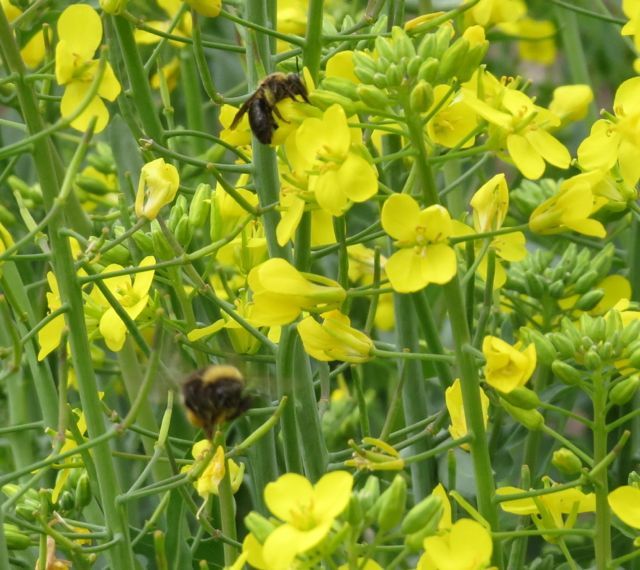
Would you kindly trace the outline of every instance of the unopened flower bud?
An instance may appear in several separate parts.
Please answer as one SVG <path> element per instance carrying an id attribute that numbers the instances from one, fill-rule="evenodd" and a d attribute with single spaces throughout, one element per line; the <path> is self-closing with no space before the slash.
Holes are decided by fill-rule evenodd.
<path id="1" fill-rule="evenodd" d="M 397 475 L 388 489 L 378 498 L 379 507 L 377 519 L 379 529 L 382 531 L 387 531 L 398 525 L 404 516 L 406 499 L 407 487 L 405 479 L 401 475 Z"/>
<path id="2" fill-rule="evenodd" d="M 589 370 L 599 370 L 602 366 L 602 360 L 596 348 L 592 346 L 587 352 L 584 357 L 584 363 L 585 367 Z"/>
<path id="3" fill-rule="evenodd" d="M 503 398 L 500 398 L 500 402 L 502 406 L 515 420 L 523 425 L 528 429 L 534 431 L 541 429 L 544 424 L 544 417 L 536 409 L 523 409 L 512 405 Z"/>
<path id="4" fill-rule="evenodd" d="M 574 307 L 579 310 L 587 311 L 592 309 L 601 301 L 605 294 L 602 289 L 596 289 L 588 292 L 581 296 L 576 303 Z"/>
<path id="5" fill-rule="evenodd" d="M 581 472 L 582 466 L 581 460 L 570 450 L 564 447 L 562 447 L 554 452 L 552 458 L 552 464 L 562 472 L 567 475 L 575 475 Z"/>
<path id="6" fill-rule="evenodd" d="M 402 522 L 401 529 L 402 533 L 406 535 L 412 534 L 427 526 L 435 517 L 436 521 L 436 529 L 443 511 L 443 502 L 441 497 L 432 494 L 425 498 L 413 507 L 409 511 Z"/>
<path id="7" fill-rule="evenodd" d="M 427 111 L 433 103 L 434 97 L 432 85 L 421 79 L 413 89 L 410 96 L 410 106 L 412 111 L 416 113 L 422 113 Z"/>
<path id="8" fill-rule="evenodd" d="M 252 533 L 262 545 L 266 539 L 276 527 L 273 523 L 266 518 L 255 511 L 251 511 L 244 519 L 246 528 Z"/>
<path id="9" fill-rule="evenodd" d="M 336 104 L 340 105 L 344 110 L 347 116 L 355 114 L 356 109 L 353 101 L 346 97 L 332 91 L 328 91 L 321 89 L 317 89 L 308 95 L 312 104 L 322 109 L 326 109 Z"/>
<path id="10" fill-rule="evenodd" d="M 553 361 L 557 358 L 557 352 L 551 341 L 545 336 L 535 329 L 533 329 L 528 331 L 530 340 L 535 346 L 538 359 L 541 363 L 550 366 Z"/>
<path id="11" fill-rule="evenodd" d="M 552 371 L 560 380 L 569 385 L 574 385 L 579 384 L 582 380 L 582 373 L 564 361 L 558 360 L 553 362 L 551 367 Z"/>
<path id="12" fill-rule="evenodd" d="M 101 8 L 104 12 L 108 14 L 115 15 L 122 13 L 126 7 L 128 0 L 100 0 L 99 3 Z"/>
<path id="13" fill-rule="evenodd" d="M 524 387 L 518 387 L 507 393 L 501 393 L 501 397 L 512 405 L 526 410 L 537 408 L 540 404 L 540 399 L 534 390 Z"/>
<path id="14" fill-rule="evenodd" d="M 632 399 L 640 385 L 640 378 L 636 373 L 628 378 L 620 381 L 609 391 L 609 400 L 616 405 L 624 405 Z"/>
<path id="15" fill-rule="evenodd" d="M 193 228 L 198 228 L 203 226 L 206 222 L 209 214 L 212 190 L 210 184 L 201 183 L 197 187 L 189 207 L 189 222 Z"/>
<path id="16" fill-rule="evenodd" d="M 357 95 L 364 104 L 374 109 L 386 109 L 389 103 L 389 98 L 382 90 L 372 85 L 357 85 Z"/>
<path id="17" fill-rule="evenodd" d="M 136 196 L 135 207 L 135 212 L 138 217 L 144 217 L 150 220 L 155 219 L 162 207 L 172 202 L 178 190 L 180 181 L 178 171 L 173 165 L 165 163 L 164 159 L 160 158 L 146 164 L 142 167 Z"/>
<path id="18" fill-rule="evenodd" d="M 28 535 L 21 531 L 19 527 L 15 525 L 7 523 L 3 523 L 3 531 L 6 545 L 9 550 L 22 550 L 31 547 L 31 540 Z"/>
<path id="19" fill-rule="evenodd" d="M 553 345 L 560 355 L 564 358 L 571 358 L 575 353 L 576 348 L 572 341 L 568 338 L 562 333 L 551 333 L 547 335 L 547 336 Z"/>

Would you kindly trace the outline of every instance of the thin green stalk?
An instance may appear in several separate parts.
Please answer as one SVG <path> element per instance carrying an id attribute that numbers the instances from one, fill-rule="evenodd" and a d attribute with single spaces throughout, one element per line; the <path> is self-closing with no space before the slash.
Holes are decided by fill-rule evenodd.
<path id="1" fill-rule="evenodd" d="M 306 33 L 305 43 L 303 51 L 304 59 L 304 65 L 309 71 L 316 85 L 319 78 L 320 65 L 322 50 L 323 11 L 324 4 L 324 0 L 310 0 L 308 7 Z"/>
<path id="2" fill-rule="evenodd" d="M 596 570 L 607 570 L 611 560 L 611 516 L 608 501 L 609 488 L 608 483 L 608 469 L 604 468 L 593 474 L 594 486 L 594 491 L 596 499 L 595 526 L 595 537 L 594 541 Z M 608 382 L 601 372 L 593 374 L 593 394 L 592 398 L 593 412 L 594 465 L 597 465 L 606 459 L 608 452 L 606 422 L 606 407 L 608 388 Z"/>
<path id="3" fill-rule="evenodd" d="M 84 316 L 84 309 L 81 288 L 75 278 L 76 274 L 69 241 L 59 233 L 63 222 L 62 217 L 58 215 L 50 219 L 49 230 L 53 265 L 58 281 L 62 303 L 69 305 L 69 312 L 65 315 L 74 367 L 79 380 L 78 387 L 89 435 L 92 439 L 101 438 L 107 433 L 105 427 L 92 360 Z M 109 552 L 112 566 L 124 569 L 134 568 L 133 554 L 129 546 L 129 530 L 124 511 L 116 507 L 115 500 L 118 493 L 118 482 L 108 443 L 104 441 L 94 446 L 93 455 L 97 470 L 101 501 L 107 527 L 114 535 L 121 534 L 122 540 Z M 24 79 L 26 70 L 4 11 L 0 8 L 0 50 L 7 71 L 18 74 L 15 85 L 22 113 L 30 135 L 40 132 L 44 127 L 34 90 Z M 46 208 L 51 209 L 60 191 L 60 185 L 56 170 L 54 154 L 50 140 L 46 137 L 33 143 L 33 157 Z"/>

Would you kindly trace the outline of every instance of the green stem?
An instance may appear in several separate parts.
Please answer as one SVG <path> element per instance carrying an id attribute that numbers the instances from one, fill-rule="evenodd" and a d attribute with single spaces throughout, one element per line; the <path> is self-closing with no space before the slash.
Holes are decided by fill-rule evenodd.
<path id="1" fill-rule="evenodd" d="M 50 219 L 49 230 L 53 265 L 59 286 L 61 301 L 70 308 L 65 317 L 69 333 L 69 341 L 73 363 L 78 379 L 78 387 L 89 435 L 93 439 L 105 436 L 106 432 L 84 316 L 84 305 L 81 288 L 77 281 L 73 258 L 68 240 L 60 232 L 63 222 L 62 216 L 58 215 Z M 135 568 L 133 553 L 129 546 L 129 530 L 124 511 L 116 507 L 115 500 L 118 493 L 117 477 L 109 446 L 105 440 L 94 446 L 93 455 L 96 466 L 102 506 L 107 527 L 113 535 L 121 535 L 122 539 L 110 551 L 111 566 L 124 569 Z M 24 79 L 26 70 L 4 11 L 0 8 L 0 50 L 7 70 L 18 75 L 15 85 L 21 109 L 30 135 L 40 132 L 44 127 L 34 90 Z M 46 209 L 52 208 L 60 191 L 60 185 L 56 170 L 54 153 L 48 136 L 33 143 L 33 157 Z"/>
<path id="2" fill-rule="evenodd" d="M 611 559 L 611 517 L 608 502 L 608 469 L 604 468 L 593 473 L 594 489 L 596 498 L 595 529 L 595 537 L 594 541 L 596 566 L 596 570 L 606 570 L 609 566 Z M 593 377 L 593 414 L 594 464 L 597 465 L 606 459 L 607 453 L 606 407 L 608 388 L 608 382 L 599 370 Z"/>
<path id="3" fill-rule="evenodd" d="M 310 0 L 307 15 L 307 22 L 305 44 L 303 52 L 304 56 L 304 65 L 309 71 L 314 82 L 317 84 L 319 76 L 321 55 L 322 53 L 322 27 L 324 0 Z"/>

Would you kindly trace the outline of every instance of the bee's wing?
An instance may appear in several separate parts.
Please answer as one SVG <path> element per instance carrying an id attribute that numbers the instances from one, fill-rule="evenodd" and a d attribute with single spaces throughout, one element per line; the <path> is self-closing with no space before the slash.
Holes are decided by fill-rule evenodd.
<path id="1" fill-rule="evenodd" d="M 255 94 L 245 101 L 236 114 L 229 128 L 230 130 L 234 130 L 248 110 L 255 98 Z"/>

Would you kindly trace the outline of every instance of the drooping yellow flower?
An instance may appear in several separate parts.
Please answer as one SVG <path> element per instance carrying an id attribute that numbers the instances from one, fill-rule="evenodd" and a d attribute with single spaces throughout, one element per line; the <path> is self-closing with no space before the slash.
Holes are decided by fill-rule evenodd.
<path id="1" fill-rule="evenodd" d="M 218 495 L 219 491 L 219 485 L 226 473 L 225 464 L 225 456 L 223 446 L 218 446 L 214 455 L 205 469 L 198 479 L 194 481 L 194 485 L 199 495 L 205 499 L 211 494 Z M 228 459 L 230 481 L 232 493 L 236 493 L 242 483 L 245 468 L 243 463 L 238 464 L 232 459 Z M 207 438 L 196 443 L 192 448 L 192 455 L 195 460 L 199 460 L 208 454 L 211 448 L 211 443 Z M 190 470 L 192 466 L 186 466 L 185 472 Z"/>
<path id="2" fill-rule="evenodd" d="M 486 360 L 486 364 L 484 370 L 487 383 L 501 392 L 508 393 L 519 387 L 523 387 L 531 377 L 536 367 L 536 354 L 535 345 L 531 344 L 521 352 L 519 343 L 513 346 L 499 338 L 491 336 L 486 336 L 483 341 L 482 350 Z"/>
<path id="3" fill-rule="evenodd" d="M 270 483 L 265 487 L 264 494 L 265 503 L 274 516 L 284 522 L 266 538 L 263 547 L 263 556 L 270 568 L 287 568 L 297 555 L 305 552 L 316 546 L 327 536 L 336 517 L 342 513 L 349 503 L 354 477 L 346 471 L 335 471 L 325 474 L 314 486 L 302 475 L 291 473 L 283 474 L 277 481 Z"/>
<path id="4" fill-rule="evenodd" d="M 381 218 L 383 229 L 396 240 L 395 245 L 400 248 L 387 261 L 385 269 L 391 285 L 395 291 L 403 293 L 418 291 L 431 283 L 444 284 L 451 280 L 457 271 L 455 252 L 447 242 L 452 233 L 452 225 L 449 213 L 443 206 L 435 205 L 422 210 L 414 198 L 405 194 L 395 194 L 387 199 L 382 209 Z"/>
<path id="5" fill-rule="evenodd" d="M 155 269 L 150 269 L 135 274 L 133 281 L 130 275 L 111 277 L 104 279 L 104 284 L 126 312 L 132 319 L 136 319 L 149 303 L 149 292 L 154 276 Z M 90 296 L 103 311 L 99 323 L 99 330 L 109 349 L 115 352 L 120 351 L 125 341 L 127 329 L 125 324 L 98 288 L 94 287 Z M 147 267 L 156 264 L 156 259 L 152 256 L 147 256 L 140 263 L 140 267 Z M 103 273 L 109 273 L 122 270 L 124 268 L 117 264 L 111 264 L 104 268 Z"/>
<path id="6" fill-rule="evenodd" d="M 178 172 L 175 166 L 166 163 L 162 157 L 145 164 L 141 170 L 135 202 L 135 212 L 138 217 L 144 217 L 150 220 L 155 219 L 162 207 L 172 202 L 178 190 L 180 181 Z"/>
<path id="7" fill-rule="evenodd" d="M 613 109 L 616 119 L 600 119 L 593 124 L 590 134 L 578 147 L 577 154 L 580 165 L 584 170 L 609 170 L 617 165 L 624 180 L 628 185 L 634 187 L 640 178 L 640 160 L 638 160 L 638 149 L 640 145 L 640 77 L 634 77 L 624 82 L 618 87 L 614 100 Z"/>
<path id="8" fill-rule="evenodd" d="M 101 43 L 103 31 L 100 17 L 95 10 L 86 4 L 73 4 L 65 9 L 58 20 L 57 27 L 59 40 L 56 47 L 55 66 L 56 81 L 65 88 L 61 103 L 61 113 L 63 117 L 68 117 L 75 113 L 88 92 L 99 68 L 99 61 L 92 59 L 95 52 Z M 114 101 L 121 91 L 121 87 L 109 63 L 106 63 L 97 93 L 92 99 L 82 113 L 70 123 L 73 128 L 80 131 L 86 130 L 92 118 L 97 117 L 95 132 L 101 132 L 108 124 L 109 113 L 101 98 Z"/>
<path id="9" fill-rule="evenodd" d="M 626 524 L 636 529 L 640 529 L 640 490 L 636 487 L 627 485 L 619 487 L 608 494 L 608 502 L 614 514 Z"/>
<path id="10" fill-rule="evenodd" d="M 366 334 L 351 327 L 349 318 L 338 310 L 333 310 L 320 315 L 323 319 L 322 325 L 311 316 L 304 319 L 297 324 L 297 328 L 303 343 L 306 352 L 316 360 L 329 362 L 335 360 L 356 363 L 361 363 L 370 360 L 372 356 L 373 342 Z"/>
<path id="11" fill-rule="evenodd" d="M 287 324 L 295 320 L 303 310 L 311 312 L 325 312 L 341 304 L 346 297 L 346 292 L 337 282 L 319 275 L 301 273 L 286 260 L 279 258 L 272 258 L 253 268 L 248 275 L 248 283 L 253 293 L 253 322 L 260 326 L 270 326 Z"/>
<path id="12" fill-rule="evenodd" d="M 545 235 L 560 233 L 571 230 L 585 235 L 602 238 L 606 236 L 606 230 L 600 221 L 589 218 L 606 203 L 606 199 L 595 196 L 588 179 L 583 178 L 579 180 L 570 179 L 562 183 L 557 194 L 546 200 L 535 209 L 530 216 L 529 225 L 531 231 Z"/>
<path id="13" fill-rule="evenodd" d="M 445 400 L 447 409 L 452 423 L 449 427 L 449 431 L 453 439 L 458 439 L 466 435 L 468 431 L 467 426 L 462 397 L 460 379 L 456 379 L 451 386 L 445 390 Z M 488 417 L 489 399 L 480 387 L 480 398 L 485 428 L 488 422 Z M 470 449 L 468 444 L 463 444 L 461 447 L 466 450 Z"/>
<path id="14" fill-rule="evenodd" d="M 308 175 L 308 190 L 312 192 L 318 205 L 333 216 L 341 216 L 355 203 L 366 201 L 378 191 L 377 170 L 367 158 L 367 153 L 361 139 L 354 143 L 352 131 L 343 108 L 336 104 L 328 108 L 323 114 L 322 118 L 312 117 L 306 118 L 292 135 L 287 138 L 285 145 L 287 157 L 294 173 L 304 173 Z"/>
<path id="15" fill-rule="evenodd" d="M 454 523 L 449 532 L 442 535 L 436 535 L 425 538 L 424 543 L 425 552 L 419 560 L 417 570 L 482 570 L 488 567 L 493 550 L 493 546 L 490 532 L 481 524 L 471 519 L 462 519 Z"/>
<path id="16" fill-rule="evenodd" d="M 431 141 L 448 148 L 457 147 L 463 140 L 467 140 L 460 148 L 470 148 L 475 143 L 475 137 L 469 137 L 470 133 L 476 128 L 478 123 L 475 111 L 465 103 L 464 99 L 458 94 L 443 103 L 444 99 L 450 91 L 450 86 L 444 84 L 434 87 L 434 100 L 431 109 L 440 108 L 426 125 L 426 131 Z"/>
<path id="17" fill-rule="evenodd" d="M 547 130 L 559 126 L 561 120 L 548 110 L 538 106 L 525 94 L 514 89 L 502 88 L 499 97 L 483 95 L 487 100 L 481 100 L 471 89 L 464 87 L 462 92 L 465 103 L 491 124 L 490 135 L 495 144 L 506 149 L 510 158 L 523 175 L 531 179 L 539 179 L 543 174 L 547 163 L 565 169 L 570 165 L 571 157 L 566 147 Z"/>
<path id="18" fill-rule="evenodd" d="M 506 512 L 518 515 L 530 515 L 533 521 L 540 530 L 549 529 L 555 529 L 572 528 L 575 523 L 577 514 L 595 512 L 595 495 L 591 493 L 585 494 L 576 487 L 534 497 L 500 502 L 501 508 Z M 510 494 L 523 493 L 522 489 L 507 486 L 496 489 L 497 496 Z M 562 537 L 547 535 L 543 535 L 544 539 L 552 543 L 556 542 Z M 554 487 L 553 482 L 546 478 L 545 487 Z"/>

